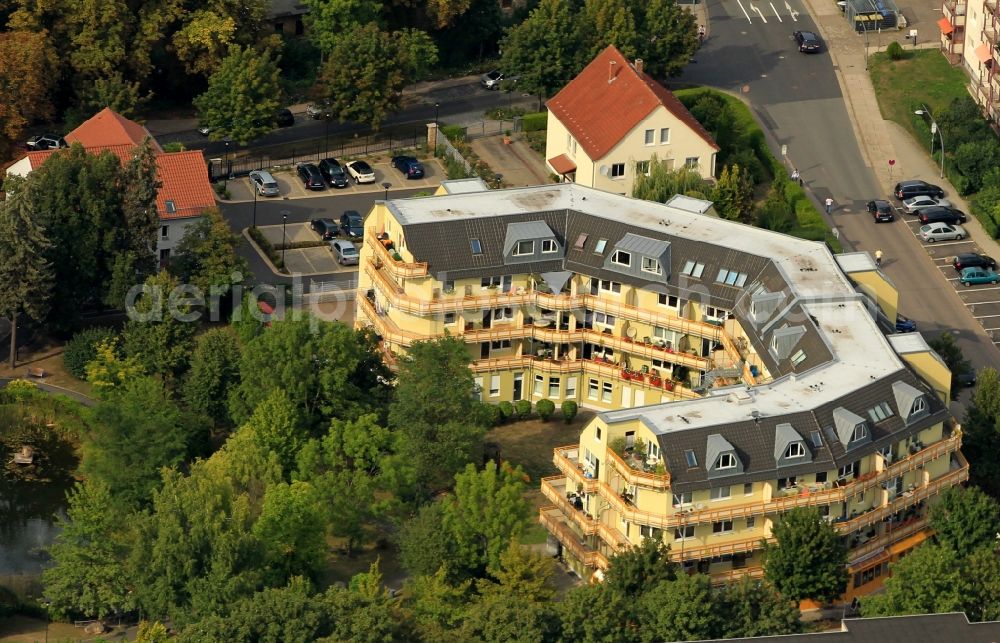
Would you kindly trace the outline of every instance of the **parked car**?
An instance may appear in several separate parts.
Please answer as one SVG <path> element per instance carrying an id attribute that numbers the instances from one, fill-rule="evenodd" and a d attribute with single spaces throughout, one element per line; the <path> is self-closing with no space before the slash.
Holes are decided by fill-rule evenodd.
<path id="1" fill-rule="evenodd" d="M 322 174 L 316 165 L 311 163 L 302 163 L 297 166 L 297 173 L 303 181 L 305 188 L 312 190 L 324 190 L 326 185 Z"/>
<path id="2" fill-rule="evenodd" d="M 202 125 L 198 124 L 197 131 L 203 136 L 208 136 L 213 129 L 211 126 L 206 125 Z"/>
<path id="3" fill-rule="evenodd" d="M 920 180 L 907 180 L 897 183 L 894 189 L 894 194 L 897 199 L 902 200 L 918 196 L 930 196 L 940 198 L 944 198 L 944 192 L 939 186 Z"/>
<path id="4" fill-rule="evenodd" d="M 960 372 L 956 376 L 957 383 L 965 387 L 972 387 L 976 385 L 977 381 L 976 372 L 971 369 Z"/>
<path id="5" fill-rule="evenodd" d="M 973 253 L 963 253 L 954 257 L 952 264 L 956 271 L 960 272 L 966 268 L 972 267 L 981 268 L 987 268 L 995 271 L 997 267 L 997 262 L 992 258 L 983 254 Z"/>
<path id="6" fill-rule="evenodd" d="M 917 216 L 922 224 L 941 222 L 951 224 L 962 223 L 966 223 L 966 214 L 954 208 L 942 206 L 935 206 L 922 209 Z"/>
<path id="7" fill-rule="evenodd" d="M 279 127 L 288 127 L 294 125 L 294 117 L 291 111 L 285 107 L 277 111 L 275 115 L 275 124 Z"/>
<path id="8" fill-rule="evenodd" d="M 818 53 L 821 47 L 819 39 L 817 35 L 810 31 L 795 31 L 793 35 L 798 47 L 799 52 L 808 53 Z"/>
<path id="9" fill-rule="evenodd" d="M 326 158 L 319 162 L 318 166 L 323 176 L 331 187 L 344 188 L 348 187 L 349 181 L 347 173 L 342 165 L 334 158 Z"/>
<path id="10" fill-rule="evenodd" d="M 309 105 L 306 110 L 306 114 L 312 119 L 321 119 L 325 118 L 328 119 L 332 117 L 332 109 L 328 106 L 314 103 Z"/>
<path id="11" fill-rule="evenodd" d="M 901 315 L 897 315 L 895 326 L 895 330 L 900 333 L 917 332 L 917 326 L 916 322 Z"/>
<path id="12" fill-rule="evenodd" d="M 913 197 L 903 200 L 902 204 L 906 212 L 912 214 L 917 214 L 921 210 L 928 207 L 940 206 L 951 207 L 951 202 L 946 199 L 924 195 Z"/>
<path id="13" fill-rule="evenodd" d="M 45 134 L 33 136 L 26 141 L 25 146 L 27 150 L 33 151 L 37 151 L 69 147 L 67 143 L 62 137 L 52 134 L 47 133 Z"/>
<path id="14" fill-rule="evenodd" d="M 989 268 L 969 267 L 962 270 L 960 274 L 959 280 L 964 286 L 968 287 L 972 285 L 983 284 L 997 284 L 1000 280 L 1000 276 L 993 270 Z"/>
<path id="15" fill-rule="evenodd" d="M 945 223 L 937 222 L 921 226 L 919 233 L 920 237 L 929 243 L 933 243 L 940 241 L 961 240 L 967 236 L 965 231 L 960 225 L 950 225 Z"/>
<path id="16" fill-rule="evenodd" d="M 486 73 L 481 76 L 481 85 L 487 89 L 492 90 L 498 90 L 504 78 L 504 74 L 498 70 L 493 70 Z"/>
<path id="17" fill-rule="evenodd" d="M 352 210 L 347 210 L 342 215 L 340 221 L 340 230 L 341 234 L 349 239 L 360 239 L 363 235 L 363 218 L 359 212 Z"/>
<path id="18" fill-rule="evenodd" d="M 410 156 L 400 155 L 392 158 L 391 162 L 393 167 L 399 170 L 405 175 L 407 179 L 415 179 L 424 177 L 424 169 L 421 163 L 414 157 Z"/>
<path id="19" fill-rule="evenodd" d="M 249 174 L 250 181 L 257 193 L 262 196 L 278 196 L 280 193 L 279 185 L 271 174 L 265 170 L 251 171 Z"/>
<path id="20" fill-rule="evenodd" d="M 357 265 L 359 262 L 359 255 L 358 251 L 352 242 L 341 240 L 330 241 L 330 247 L 336 261 L 341 265 Z"/>
<path id="21" fill-rule="evenodd" d="M 321 236 L 323 240 L 331 240 L 337 236 L 339 228 L 336 222 L 330 218 L 319 218 L 311 220 L 310 224 L 310 228 L 315 232 Z"/>
<path id="22" fill-rule="evenodd" d="M 375 176 L 374 171 L 368 163 L 362 160 L 347 162 L 346 167 L 349 174 L 358 184 L 365 183 L 371 183 L 375 182 Z"/>
<path id="23" fill-rule="evenodd" d="M 894 208 L 888 201 L 882 200 L 874 200 L 868 202 L 867 207 L 868 212 L 872 215 L 876 223 L 886 221 L 890 222 L 894 220 Z"/>

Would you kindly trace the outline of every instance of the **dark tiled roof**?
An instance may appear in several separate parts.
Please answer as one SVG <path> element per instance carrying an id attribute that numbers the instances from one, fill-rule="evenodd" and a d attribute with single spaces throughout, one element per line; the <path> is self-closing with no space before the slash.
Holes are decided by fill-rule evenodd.
<path id="1" fill-rule="evenodd" d="M 713 639 L 730 643 L 895 643 L 995 643 L 1000 640 L 1000 622 L 970 623 L 964 613 L 950 613 L 861 619 L 846 619 L 842 621 L 843 631 L 776 636 L 723 639 Z"/>

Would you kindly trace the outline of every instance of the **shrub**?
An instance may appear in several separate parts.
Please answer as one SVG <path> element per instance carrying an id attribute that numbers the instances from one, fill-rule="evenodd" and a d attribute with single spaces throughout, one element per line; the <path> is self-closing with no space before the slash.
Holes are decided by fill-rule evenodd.
<path id="1" fill-rule="evenodd" d="M 567 400 L 561 403 L 561 409 L 564 420 L 567 424 L 571 423 L 578 413 L 578 404 L 572 400 Z"/>
<path id="2" fill-rule="evenodd" d="M 459 125 L 447 125 L 441 127 L 440 130 L 443 135 L 453 142 L 457 140 L 464 140 L 466 135 L 466 128 Z"/>
<path id="3" fill-rule="evenodd" d="M 531 402 L 528 400 L 519 400 L 514 403 L 514 408 L 517 418 L 521 420 L 526 419 L 530 415 L 532 406 Z"/>
<path id="4" fill-rule="evenodd" d="M 624 456 L 625 452 L 626 445 L 626 441 L 624 437 L 619 436 L 614 438 L 609 441 L 608 446 L 610 449 L 620 456 Z"/>
<path id="5" fill-rule="evenodd" d="M 886 51 L 891 60 L 897 61 L 903 59 L 905 56 L 905 52 L 903 48 L 899 42 L 894 41 L 889 44 Z"/>
<path id="6" fill-rule="evenodd" d="M 545 130 L 547 129 L 547 112 L 538 112 L 536 113 L 525 114 L 522 118 L 522 131 L 527 132 L 531 132 Z"/>
<path id="7" fill-rule="evenodd" d="M 487 416 L 491 425 L 495 426 L 499 425 L 503 422 L 504 418 L 503 414 L 500 408 L 496 405 L 484 403 L 484 408 L 485 406 Z"/>
<path id="8" fill-rule="evenodd" d="M 261 251 L 268 257 L 273 265 L 279 270 L 283 270 L 284 266 L 279 252 L 275 250 L 274 246 L 265 238 L 259 228 L 252 227 L 248 229 L 248 234 Z"/>
<path id="9" fill-rule="evenodd" d="M 544 421 L 548 421 L 554 413 L 555 409 L 554 403 L 548 399 L 542 399 L 537 402 L 536 406 L 536 410 L 540 418 Z"/>
<path id="10" fill-rule="evenodd" d="M 507 401 L 503 401 L 498 404 L 498 408 L 501 413 L 503 421 L 507 421 L 511 419 L 514 415 L 515 411 L 514 406 L 511 402 Z"/>
<path id="11" fill-rule="evenodd" d="M 16 379 L 9 382 L 3 390 L 3 394 L 2 398 L 5 403 L 22 403 L 38 394 L 38 388 L 36 384 L 26 380 Z"/>
<path id="12" fill-rule="evenodd" d="M 111 328 L 103 327 L 93 327 L 77 332 L 66 344 L 63 355 L 64 365 L 71 374 L 81 380 L 86 379 L 86 365 L 97 356 L 96 347 L 100 342 L 114 338 L 116 333 Z"/>

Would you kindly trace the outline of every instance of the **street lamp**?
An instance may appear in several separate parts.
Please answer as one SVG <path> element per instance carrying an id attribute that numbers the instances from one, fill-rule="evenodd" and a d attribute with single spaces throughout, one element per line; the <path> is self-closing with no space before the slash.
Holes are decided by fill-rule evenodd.
<path id="1" fill-rule="evenodd" d="M 437 156 L 437 142 L 439 134 L 438 128 L 439 114 L 439 103 L 435 102 L 434 106 L 435 110 L 435 116 L 434 120 L 435 128 L 435 144 L 433 152 L 435 159 Z"/>
<path id="2" fill-rule="evenodd" d="M 503 175 L 497 172 L 494 176 L 495 184 L 495 188 L 498 189 L 500 188 L 502 179 L 503 179 Z"/>
<path id="3" fill-rule="evenodd" d="M 387 201 L 388 199 L 388 191 L 392 184 L 388 182 L 383 182 L 381 185 L 385 191 L 384 196 L 384 200 Z"/>
<path id="4" fill-rule="evenodd" d="M 436 127 L 438 126 L 439 114 L 439 109 L 440 105 L 436 102 L 434 105 L 435 109 L 435 115 L 434 122 Z"/>
<path id="5" fill-rule="evenodd" d="M 940 142 L 940 152 L 941 156 L 940 173 L 940 177 L 944 178 L 945 164 L 945 148 L 943 140 L 943 135 L 941 130 L 926 104 L 922 104 L 923 109 L 914 110 L 914 114 L 926 116 L 931 120 L 931 155 L 933 156 L 934 135 L 937 134 Z"/>
<path id="6" fill-rule="evenodd" d="M 227 135 L 223 140 L 225 147 L 225 160 L 226 166 L 224 183 L 224 187 L 227 187 L 228 180 L 231 178 L 231 168 L 229 158 L 229 149 L 231 140 Z"/>
<path id="7" fill-rule="evenodd" d="M 258 189 L 255 184 L 251 180 L 250 185 L 253 191 L 254 199 L 253 203 L 252 228 L 256 230 L 256 215 L 257 205 Z"/>
<path id="8" fill-rule="evenodd" d="M 282 267 L 287 271 L 284 265 L 285 261 L 285 251 L 287 244 L 286 239 L 285 228 L 289 212 L 288 210 L 281 211 L 282 219 L 282 235 L 283 239 L 282 244 Z"/>

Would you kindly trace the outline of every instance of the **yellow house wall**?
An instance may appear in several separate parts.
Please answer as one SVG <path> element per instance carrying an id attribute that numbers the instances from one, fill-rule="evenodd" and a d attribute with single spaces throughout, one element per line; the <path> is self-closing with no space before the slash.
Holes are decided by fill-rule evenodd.
<path id="1" fill-rule="evenodd" d="M 890 321 L 895 321 L 898 313 L 898 290 L 878 271 L 868 271 L 866 272 L 854 272 L 848 275 L 851 280 L 860 286 L 862 291 L 871 296 Z"/>
<path id="2" fill-rule="evenodd" d="M 916 353 L 907 353 L 900 355 L 938 394 L 946 404 L 950 402 L 951 372 L 940 358 L 932 351 Z"/>

